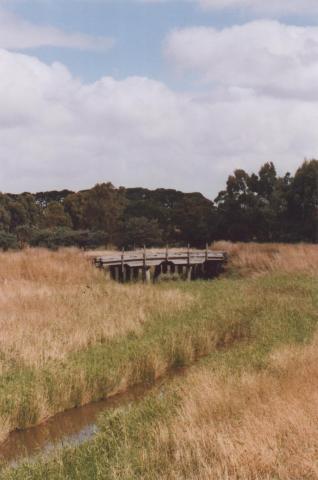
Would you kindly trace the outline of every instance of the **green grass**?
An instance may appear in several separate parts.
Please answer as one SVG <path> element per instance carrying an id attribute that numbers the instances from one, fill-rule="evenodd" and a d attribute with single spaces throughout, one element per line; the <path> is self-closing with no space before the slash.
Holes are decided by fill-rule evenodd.
<path id="1" fill-rule="evenodd" d="M 241 370 L 266 368 L 268 354 L 280 345 L 308 342 L 313 336 L 318 319 L 318 280 L 308 276 L 269 275 L 255 279 L 223 279 L 212 282 L 175 283 L 181 290 L 192 293 L 196 298 L 195 304 L 184 312 L 165 316 L 155 315 L 144 327 L 142 335 L 133 335 L 103 344 L 72 355 L 64 363 L 52 364 L 43 371 L 34 372 L 24 369 L 1 378 L 0 403 L 0 414 L 16 411 L 18 420 L 22 426 L 36 421 L 39 394 L 57 410 L 81 403 L 86 388 L 91 390 L 96 400 L 105 396 L 116 388 L 123 377 L 127 377 L 127 385 L 154 381 L 161 368 L 165 370 L 196 363 L 228 374 Z M 156 435 L 156 422 L 166 422 L 174 415 L 179 403 L 177 384 L 180 380 L 175 380 L 162 391 L 153 394 L 136 405 L 122 408 L 101 417 L 100 422 L 101 431 L 93 440 L 74 448 L 66 448 L 48 460 L 41 459 L 36 463 L 2 471 L 2 480 L 37 479 L 146 479 L 165 478 L 162 469 L 166 468 L 168 460 L 163 458 L 160 466 L 151 454 Z M 169 288 L 168 284 L 155 288 Z"/>

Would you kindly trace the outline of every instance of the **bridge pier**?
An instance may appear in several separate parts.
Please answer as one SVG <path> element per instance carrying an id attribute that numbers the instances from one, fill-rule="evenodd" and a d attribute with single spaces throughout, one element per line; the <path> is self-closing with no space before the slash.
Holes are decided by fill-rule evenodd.
<path id="1" fill-rule="evenodd" d="M 127 277 L 129 282 L 132 282 L 133 278 L 133 271 L 132 267 L 127 266 L 129 267 L 128 268 Z"/>
<path id="2" fill-rule="evenodd" d="M 169 276 L 171 275 L 178 274 L 183 279 L 187 281 L 198 279 L 209 279 L 220 274 L 222 270 L 222 262 L 205 262 L 201 264 L 191 265 L 174 265 L 170 263 L 164 262 L 159 265 L 153 266 L 123 266 L 119 265 L 117 266 L 103 267 L 106 278 L 115 280 L 115 281 L 124 283 L 137 281 L 147 283 L 156 283 L 162 274 Z"/>
<path id="3" fill-rule="evenodd" d="M 188 266 L 186 272 L 186 279 L 187 281 L 191 281 L 193 272 L 193 268 L 192 266 Z"/>
<path id="4" fill-rule="evenodd" d="M 150 268 L 145 268 L 143 274 L 143 281 L 146 283 L 150 283 L 151 281 L 151 273 Z"/>
<path id="5" fill-rule="evenodd" d="M 106 279 L 109 280 L 112 278 L 111 273 L 111 267 L 103 267 L 104 272 L 105 276 Z"/>
<path id="6" fill-rule="evenodd" d="M 127 279 L 127 270 L 125 264 L 123 267 L 122 265 L 121 272 L 122 282 L 125 283 Z"/>
<path id="7" fill-rule="evenodd" d="M 158 266 L 155 266 L 153 278 L 153 282 L 156 283 L 158 280 L 161 274 L 162 268 L 161 270 L 161 265 L 156 265 Z"/>

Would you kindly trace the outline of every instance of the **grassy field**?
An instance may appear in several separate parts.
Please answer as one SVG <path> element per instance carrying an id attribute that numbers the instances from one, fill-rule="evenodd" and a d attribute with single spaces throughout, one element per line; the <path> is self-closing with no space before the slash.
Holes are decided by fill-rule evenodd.
<path id="1" fill-rule="evenodd" d="M 101 430 L 92 441 L 77 447 L 67 448 L 47 459 L 14 470 L 3 468 L 1 475 L 3 479 L 170 479 L 318 479 L 318 382 L 318 341 L 315 335 L 318 318 L 318 248 L 314 246 L 243 245 L 217 244 L 218 248 L 230 250 L 232 254 L 227 275 L 215 281 L 186 283 L 176 282 L 147 287 L 136 285 L 124 286 L 105 281 L 101 273 L 91 269 L 82 255 L 75 251 L 55 253 L 37 251 L 18 254 L 3 254 L 1 278 L 1 329 L 10 327 L 12 333 L 1 338 L 2 365 L 0 407 L 3 436 L 11 429 L 37 423 L 54 412 L 106 396 L 140 382 L 152 382 L 172 368 L 193 365 L 185 376 L 172 381 L 137 404 L 121 408 L 100 418 Z M 18 291 L 19 302 L 9 295 L 10 283 Z"/>
<path id="2" fill-rule="evenodd" d="M 158 326 L 165 321 L 165 316 L 187 310 L 194 301 L 191 294 L 174 289 L 157 289 L 140 285 L 125 286 L 104 280 L 104 275 L 93 267 L 83 254 L 73 250 L 56 253 L 39 250 L 31 250 L 21 253 L 0 254 L 1 271 L 0 276 L 0 390 L 0 437 L 4 438 L 10 430 L 36 424 L 60 411 L 96 400 L 125 389 L 132 383 L 143 381 L 143 365 L 138 366 L 146 352 L 142 340 L 148 326 L 154 318 Z"/>

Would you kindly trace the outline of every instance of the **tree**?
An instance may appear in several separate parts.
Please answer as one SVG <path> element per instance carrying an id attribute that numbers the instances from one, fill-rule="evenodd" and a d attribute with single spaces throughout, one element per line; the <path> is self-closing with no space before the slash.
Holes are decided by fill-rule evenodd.
<path id="1" fill-rule="evenodd" d="M 29 240 L 30 245 L 34 247 L 43 247 L 53 249 L 57 249 L 61 247 L 66 247 L 75 246 L 80 248 L 89 249 L 100 247 L 105 247 L 108 241 L 108 239 L 104 232 L 75 231 L 69 228 L 57 227 L 57 228 L 33 230 L 31 233 Z"/>
<path id="2" fill-rule="evenodd" d="M 270 201 L 271 196 L 275 188 L 277 180 L 276 168 L 272 162 L 268 162 L 263 165 L 260 170 L 258 179 L 257 188 L 256 192 L 265 200 Z"/>
<path id="3" fill-rule="evenodd" d="M 131 217 L 123 226 L 120 238 L 120 246 L 130 249 L 143 247 L 145 245 L 148 247 L 158 246 L 162 246 L 162 231 L 160 228 L 157 220 L 149 220 L 144 217 Z"/>
<path id="4" fill-rule="evenodd" d="M 10 229 L 11 220 L 11 216 L 9 211 L 6 206 L 5 202 L 1 202 L 0 200 L 0 230 L 7 231 L 11 230 Z M 1 200 L 3 200 L 4 195 L 1 195 Z"/>
<path id="5" fill-rule="evenodd" d="M 86 201 L 87 192 L 77 192 L 79 193 L 74 193 L 68 196 L 67 197 L 64 202 L 64 210 L 69 216 L 74 229 L 78 230 L 86 228 L 87 223 L 84 216 L 84 212 Z"/>
<path id="6" fill-rule="evenodd" d="M 221 191 L 215 200 L 218 210 L 218 230 L 217 235 L 219 238 L 228 239 L 234 241 L 249 241 L 255 239 L 257 234 L 257 227 L 260 222 L 260 212 L 258 206 L 258 199 L 254 189 L 257 184 L 257 178 L 254 174 L 251 178 L 244 170 L 240 169 L 234 172 L 234 175 L 230 175 L 227 181 L 226 190 Z"/>
<path id="7" fill-rule="evenodd" d="M 307 241 L 318 242 L 318 160 L 313 160 L 309 161 L 305 161 L 302 166 L 298 169 L 292 182 L 290 204 L 290 211 L 292 211 L 294 227 L 297 233 L 297 237 Z"/>
<path id="8" fill-rule="evenodd" d="M 62 204 L 54 201 L 48 204 L 43 213 L 43 225 L 48 228 L 61 227 L 71 227 L 71 219 L 67 212 L 66 213 Z"/>
<path id="9" fill-rule="evenodd" d="M 116 241 L 118 233 L 121 217 L 123 213 L 124 199 L 121 193 L 110 183 L 105 183 L 103 184 L 98 184 L 92 189 L 86 192 L 85 197 L 85 201 L 83 211 L 86 227 L 89 229 L 103 231 L 108 234 L 110 241 Z"/>
<path id="10" fill-rule="evenodd" d="M 213 240 L 215 236 L 216 212 L 213 202 L 207 199 L 201 193 L 191 193 L 183 196 L 175 206 L 174 211 L 173 218 L 176 229 L 174 235 L 180 244 L 189 244 L 194 247 L 204 247 L 208 243 Z"/>
<path id="11" fill-rule="evenodd" d="M 6 251 L 10 249 L 16 249 L 18 248 L 18 244 L 16 236 L 7 232 L 1 231 L 0 232 L 0 249 L 3 249 L 1 250 Z"/>

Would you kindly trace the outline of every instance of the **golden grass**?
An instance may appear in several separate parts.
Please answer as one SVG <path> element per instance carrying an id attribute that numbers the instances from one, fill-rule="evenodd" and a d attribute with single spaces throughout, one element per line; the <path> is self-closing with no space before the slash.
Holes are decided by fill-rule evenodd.
<path id="1" fill-rule="evenodd" d="M 97 343 L 101 343 L 110 338 L 132 332 L 138 333 L 152 312 L 159 312 L 164 315 L 168 311 L 182 309 L 190 301 L 190 297 L 174 289 L 165 291 L 142 285 L 122 285 L 106 280 L 103 273 L 94 268 L 83 253 L 71 249 L 54 252 L 38 249 L 30 249 L 22 252 L 0 254 L 0 353 L 0 373 L 5 371 L 7 363 L 12 360 L 28 365 L 39 367 L 51 360 L 61 360 L 71 353 Z"/>
<path id="2" fill-rule="evenodd" d="M 83 360 L 79 359 L 70 377 L 60 387 L 60 374 L 53 378 L 58 391 L 56 398 L 66 400 L 53 405 L 45 388 L 39 385 L 34 402 L 39 410 L 37 419 L 32 419 L 32 406 L 17 403 L 17 409 L 28 419 L 23 423 L 15 413 L 10 423 L 2 428 L 4 436 L 10 429 L 32 424 L 64 408 L 84 403 L 167 373 L 168 367 L 193 363 L 202 355 L 214 354 L 170 389 L 162 390 L 159 395 L 140 406 L 133 405 L 109 417 L 96 440 L 64 454 L 51 464 L 34 466 L 35 475 L 27 478 L 43 478 L 47 470 L 59 472 L 54 478 L 65 478 L 69 471 L 84 472 L 81 478 L 90 478 L 93 463 L 105 478 L 150 478 L 209 480 L 310 480 L 318 478 L 318 336 L 310 346 L 282 347 L 268 359 L 269 352 L 279 345 L 305 341 L 312 337 L 317 321 L 317 245 L 268 245 L 217 243 L 214 248 L 229 251 L 231 269 L 247 275 L 263 275 L 258 278 L 241 279 L 229 278 L 209 283 L 192 283 L 177 291 L 139 285 L 125 286 L 106 281 L 101 272 L 90 267 L 86 256 L 74 250 L 51 253 L 39 250 L 3 255 L 0 292 L 0 305 L 7 315 L 0 314 L 1 323 L 6 320 L 12 331 L 0 340 L 0 349 L 11 359 L 17 354 L 25 364 L 41 365 L 51 359 L 62 359 L 72 352 L 114 336 L 141 332 L 143 324 L 154 308 L 163 315 L 158 330 L 133 339 L 136 350 L 132 358 L 124 349 L 104 349 L 99 361 L 93 354 L 86 363 L 94 368 L 88 377 Z M 104 388 L 109 371 L 99 372 L 115 350 L 119 360 L 125 358 L 108 382 L 110 388 Z M 180 315 L 169 317 L 166 312 L 172 308 L 182 311 Z M 184 312 L 182 307 L 195 298 L 192 308 Z M 20 301 L 16 304 L 10 290 L 20 295 Z M 73 402 L 73 395 L 77 390 L 82 394 Z M 239 339 L 238 350 L 230 348 Z M 113 368 L 112 362 L 107 362 L 106 370 Z M 21 469 L 21 476 L 5 478 L 26 478 Z"/>
<path id="3" fill-rule="evenodd" d="M 222 241 L 216 242 L 212 245 L 213 249 L 226 251 L 229 255 L 229 266 L 243 275 L 268 273 L 272 272 L 289 273 L 300 273 L 317 274 L 318 268 L 318 245 L 308 244 L 280 244 L 238 243 L 234 243 Z"/>
<path id="4" fill-rule="evenodd" d="M 313 344 L 305 348 L 289 347 L 277 352 L 271 359 L 268 371 L 261 373 L 247 373 L 237 378 L 216 375 L 207 369 L 202 370 L 196 369 L 181 388 L 183 401 L 181 410 L 175 420 L 167 426 L 159 426 L 156 454 L 162 456 L 164 450 L 169 458 L 169 472 L 166 478 L 173 479 L 187 478 L 205 480 L 274 480 L 318 479 L 318 337 Z"/>

